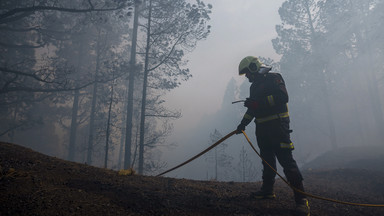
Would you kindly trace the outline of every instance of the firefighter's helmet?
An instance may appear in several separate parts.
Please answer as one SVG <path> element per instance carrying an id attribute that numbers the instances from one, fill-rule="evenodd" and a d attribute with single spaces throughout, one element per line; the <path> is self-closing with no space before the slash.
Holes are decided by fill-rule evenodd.
<path id="1" fill-rule="evenodd" d="M 248 56 L 244 58 L 243 58 L 240 63 L 239 66 L 239 75 L 243 75 L 247 73 L 248 72 L 252 74 L 253 74 L 257 73 L 260 69 L 262 65 L 261 61 L 256 57 L 252 56 Z"/>

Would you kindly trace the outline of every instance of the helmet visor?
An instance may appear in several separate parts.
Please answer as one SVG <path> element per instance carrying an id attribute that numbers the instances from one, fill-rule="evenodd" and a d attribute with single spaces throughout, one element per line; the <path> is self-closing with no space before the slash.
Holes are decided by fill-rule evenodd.
<path id="1" fill-rule="evenodd" d="M 243 75 L 247 73 L 254 73 L 258 72 L 260 68 L 259 69 L 258 65 L 252 62 L 253 63 L 251 63 L 246 67 L 239 71 L 239 75 Z"/>
<path id="2" fill-rule="evenodd" d="M 251 73 L 251 72 L 247 66 L 246 68 L 243 68 L 240 72 L 239 70 L 239 75 L 245 75 L 247 73 Z"/>

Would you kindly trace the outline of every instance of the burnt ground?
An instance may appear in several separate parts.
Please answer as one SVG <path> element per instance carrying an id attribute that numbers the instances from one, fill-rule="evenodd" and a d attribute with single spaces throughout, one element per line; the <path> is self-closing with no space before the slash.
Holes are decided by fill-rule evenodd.
<path id="1" fill-rule="evenodd" d="M 276 190 L 277 200 L 256 201 L 249 198 L 250 193 L 257 190 L 260 186 L 260 182 L 248 183 L 204 181 L 133 175 L 119 175 L 118 172 L 67 161 L 44 155 L 18 145 L 7 143 L 0 143 L 0 216 L 11 215 L 79 215 L 83 216 L 108 215 L 270 215 L 293 215 L 294 204 L 291 189 L 281 181 L 277 181 Z M 360 169 L 344 169 L 328 170 L 304 171 L 305 183 L 307 191 L 314 194 L 350 202 L 384 204 L 384 172 Z M 309 198 L 312 215 L 346 215 L 350 216 L 361 215 L 384 215 L 384 207 L 364 207 L 345 205 Z"/>

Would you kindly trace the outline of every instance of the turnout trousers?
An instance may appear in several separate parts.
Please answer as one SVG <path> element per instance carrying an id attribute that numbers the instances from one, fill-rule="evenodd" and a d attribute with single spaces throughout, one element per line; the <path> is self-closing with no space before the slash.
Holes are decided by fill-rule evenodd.
<path id="1" fill-rule="evenodd" d="M 303 182 L 303 178 L 296 162 L 293 157 L 292 152 L 294 148 L 290 138 L 290 133 L 292 132 L 289 128 L 289 117 L 272 120 L 261 123 L 256 123 L 256 133 L 257 141 L 260 151 L 261 156 L 276 170 L 276 157 L 279 162 L 288 181 L 291 185 L 300 190 L 304 191 Z M 268 190 L 273 191 L 273 187 L 275 180 L 276 174 L 263 160 L 263 171 L 262 176 L 263 184 L 262 189 L 268 191 Z M 297 201 L 306 197 L 303 195 L 294 191 L 295 200 Z"/>

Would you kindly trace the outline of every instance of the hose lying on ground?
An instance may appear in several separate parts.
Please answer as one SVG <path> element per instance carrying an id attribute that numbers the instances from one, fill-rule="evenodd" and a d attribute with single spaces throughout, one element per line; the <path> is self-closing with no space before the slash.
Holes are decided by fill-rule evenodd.
<path id="1" fill-rule="evenodd" d="M 266 161 L 260 154 L 256 149 L 244 131 L 242 131 L 243 134 L 253 150 L 263 161 L 265 163 L 285 182 L 288 186 L 297 192 L 316 199 L 328 201 L 341 204 L 348 205 L 358 206 L 373 207 L 384 207 L 384 204 L 369 204 L 355 203 L 337 200 L 319 196 L 308 193 L 300 190 L 294 187 L 284 178 L 269 164 Z M 198 158 L 199 157 L 212 149 L 233 135 L 238 131 L 234 130 L 219 140 L 203 151 L 186 161 L 176 166 L 157 175 L 157 176 L 161 176 L 165 174 L 183 166 Z"/>

